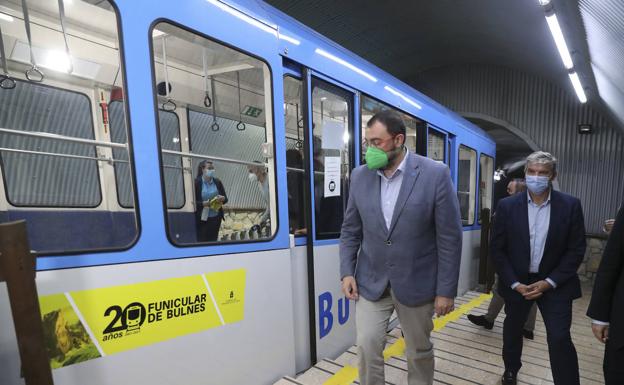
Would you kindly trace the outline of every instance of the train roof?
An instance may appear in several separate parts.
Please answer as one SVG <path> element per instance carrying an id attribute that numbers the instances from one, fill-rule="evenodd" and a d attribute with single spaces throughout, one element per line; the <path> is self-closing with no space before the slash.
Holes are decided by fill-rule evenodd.
<path id="1" fill-rule="evenodd" d="M 272 6 L 259 0 L 214 0 L 227 4 L 265 24 L 275 27 L 280 31 L 286 31 L 294 34 L 299 38 L 311 41 L 317 41 L 323 44 L 325 48 L 333 50 L 337 54 L 347 59 L 359 68 L 399 90 L 415 98 L 440 114 L 452 119 L 460 128 L 470 132 L 494 144 L 494 140 L 483 130 L 458 114 L 381 69 L 373 64 L 326 37 Z"/>

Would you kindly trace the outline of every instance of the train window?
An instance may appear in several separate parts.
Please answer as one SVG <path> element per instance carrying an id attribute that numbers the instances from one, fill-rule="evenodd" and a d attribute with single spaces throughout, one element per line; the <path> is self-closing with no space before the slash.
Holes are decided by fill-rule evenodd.
<path id="1" fill-rule="evenodd" d="M 445 163 L 445 156 L 446 150 L 445 146 L 446 140 L 446 136 L 443 134 L 433 129 L 429 128 L 428 132 L 427 145 L 427 156 L 432 159 L 439 162 Z"/>
<path id="2" fill-rule="evenodd" d="M 346 190 L 351 164 L 351 150 L 349 144 L 349 134 L 352 121 L 352 94 L 321 80 L 314 78 L 312 84 L 313 157 L 315 222 L 316 238 L 321 239 L 338 238 L 348 195 Z M 330 173 L 339 173 L 339 180 L 325 192 L 325 176 Z"/>
<path id="3" fill-rule="evenodd" d="M 394 110 L 400 114 L 406 126 L 406 140 L 405 144 L 410 151 L 416 152 L 417 136 L 417 132 L 418 126 L 425 123 L 421 120 L 413 117 L 391 107 L 386 104 L 366 95 L 362 95 L 361 100 L 361 113 L 362 135 L 363 139 L 365 136 L 366 125 L 373 115 L 383 110 Z M 364 146 L 362 146 L 362 162 L 364 162 Z"/>
<path id="4" fill-rule="evenodd" d="M 102 200 L 99 177 L 95 146 L 75 142 L 51 140 L 41 136 L 26 136 L 4 133 L 0 137 L 0 146 L 7 149 L 1 153 L 2 169 L 5 179 L 7 198 L 10 204 L 16 206 L 65 207 L 85 207 L 92 208 L 98 206 Z M 90 101 L 85 95 L 18 80 L 14 89 L 0 91 L 0 111 L 6 111 L 0 115 L 0 127 L 33 134 L 48 133 L 74 138 L 95 140 Z"/>
<path id="5" fill-rule="evenodd" d="M 270 70 L 264 62 L 186 30 L 164 22 L 156 25 L 152 33 L 155 85 L 159 110 L 160 143 L 162 153 L 162 173 L 168 211 L 167 216 L 169 237 L 174 244 L 185 245 L 213 242 L 235 241 L 271 238 L 276 229 L 275 178 L 273 159 L 265 156 L 272 143 L 272 109 L 270 93 Z M 182 128 L 182 137 L 173 114 L 186 111 L 188 129 Z M 192 202 L 184 203 L 184 184 L 192 189 Z"/>
<path id="6" fill-rule="evenodd" d="M 479 185 L 479 215 L 481 214 L 481 210 L 486 209 L 490 209 L 491 211 L 493 196 L 493 186 L 494 164 L 494 159 L 491 157 L 481 153 L 480 158 Z M 481 223 L 481 219 L 479 216 L 479 223 Z"/>
<path id="7" fill-rule="evenodd" d="M 182 158 L 180 156 L 164 153 L 162 157 L 165 190 L 167 201 L 167 207 L 173 209 L 179 209 L 183 207 L 185 202 L 183 176 Z M 176 113 L 162 110 L 158 110 L 161 149 L 179 152 L 181 151 L 180 129 L 179 119 Z"/>
<path id="8" fill-rule="evenodd" d="M 79 251 L 126 248 L 138 235 L 136 213 L 132 207 L 133 197 L 129 150 L 123 91 L 123 77 L 115 11 L 107 1 L 93 2 L 76 0 L 65 3 L 64 12 L 59 12 L 58 2 L 5 2 L 3 10 L 7 17 L 0 20 L 4 52 L 0 54 L 7 61 L 9 78 L 2 81 L 0 92 L 0 167 L 2 179 L 0 202 L 0 221 L 26 219 L 30 246 L 40 254 L 70 253 Z M 114 110 L 116 134 L 109 131 L 109 106 Z M 125 167 L 124 186 L 117 185 L 116 170 Z"/>
<path id="9" fill-rule="evenodd" d="M 286 152 L 287 174 L 289 230 L 291 234 L 298 236 L 303 236 L 306 232 L 304 197 L 305 180 L 304 179 L 304 147 L 306 143 L 304 131 L 304 121 L 302 107 L 302 81 L 289 76 L 284 76 L 284 110 L 286 130 Z"/>
<path id="10" fill-rule="evenodd" d="M 475 190 L 477 167 L 477 155 L 476 151 L 461 144 L 459 148 L 458 167 L 458 181 L 457 192 L 459 201 L 461 217 L 463 225 L 470 225 L 474 224 L 475 216 Z"/>

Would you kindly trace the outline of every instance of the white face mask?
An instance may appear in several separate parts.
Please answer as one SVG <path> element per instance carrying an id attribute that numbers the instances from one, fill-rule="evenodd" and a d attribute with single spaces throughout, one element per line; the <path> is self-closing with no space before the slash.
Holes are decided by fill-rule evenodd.
<path id="1" fill-rule="evenodd" d="M 252 182 L 252 183 L 257 181 L 258 180 L 256 174 L 251 172 L 248 175 L 249 180 Z"/>

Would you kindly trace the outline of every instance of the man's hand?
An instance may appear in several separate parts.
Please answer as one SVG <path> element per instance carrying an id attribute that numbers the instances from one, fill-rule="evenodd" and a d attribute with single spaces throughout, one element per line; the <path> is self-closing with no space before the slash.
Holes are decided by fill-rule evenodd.
<path id="1" fill-rule="evenodd" d="M 518 292 L 519 293 L 524 296 L 528 291 L 528 286 L 523 284 L 520 284 L 516 286 L 514 290 Z"/>
<path id="2" fill-rule="evenodd" d="M 454 308 L 454 298 L 445 297 L 441 296 L 436 296 L 434 302 L 435 314 L 439 317 L 443 316 L 451 312 Z"/>
<path id="3" fill-rule="evenodd" d="M 592 323 L 592 331 L 594 335 L 600 342 L 605 343 L 606 343 L 608 339 L 609 329 L 609 325 L 603 325 Z"/>
<path id="4" fill-rule="evenodd" d="M 342 280 L 342 290 L 345 295 L 347 299 L 353 300 L 357 300 L 360 298 L 359 297 L 356 280 L 353 276 L 345 276 Z"/>
<path id="5" fill-rule="evenodd" d="M 533 300 L 538 298 L 546 291 L 553 287 L 545 280 L 541 280 L 527 286 L 527 291 L 523 295 L 526 300 Z"/>

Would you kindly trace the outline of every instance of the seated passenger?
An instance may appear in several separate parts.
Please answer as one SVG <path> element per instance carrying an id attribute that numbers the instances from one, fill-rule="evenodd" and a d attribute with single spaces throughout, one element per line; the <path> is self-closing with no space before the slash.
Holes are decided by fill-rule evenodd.
<path id="1" fill-rule="evenodd" d="M 208 242 L 217 241 L 220 226 L 224 216 L 224 212 L 222 206 L 228 201 L 224 187 L 222 182 L 215 177 L 215 169 L 211 160 L 204 160 L 198 164 L 197 175 L 195 181 L 196 223 L 197 238 L 198 242 Z"/>
<path id="2" fill-rule="evenodd" d="M 266 168 L 262 162 L 258 161 L 254 161 L 259 165 L 255 166 L 248 166 L 249 178 L 252 183 L 256 183 L 259 189 L 262 196 L 263 201 L 265 205 L 265 209 L 261 215 L 260 219 L 258 224 L 262 227 L 268 226 L 268 224 L 270 217 L 270 209 L 269 190 L 268 177 Z"/>

